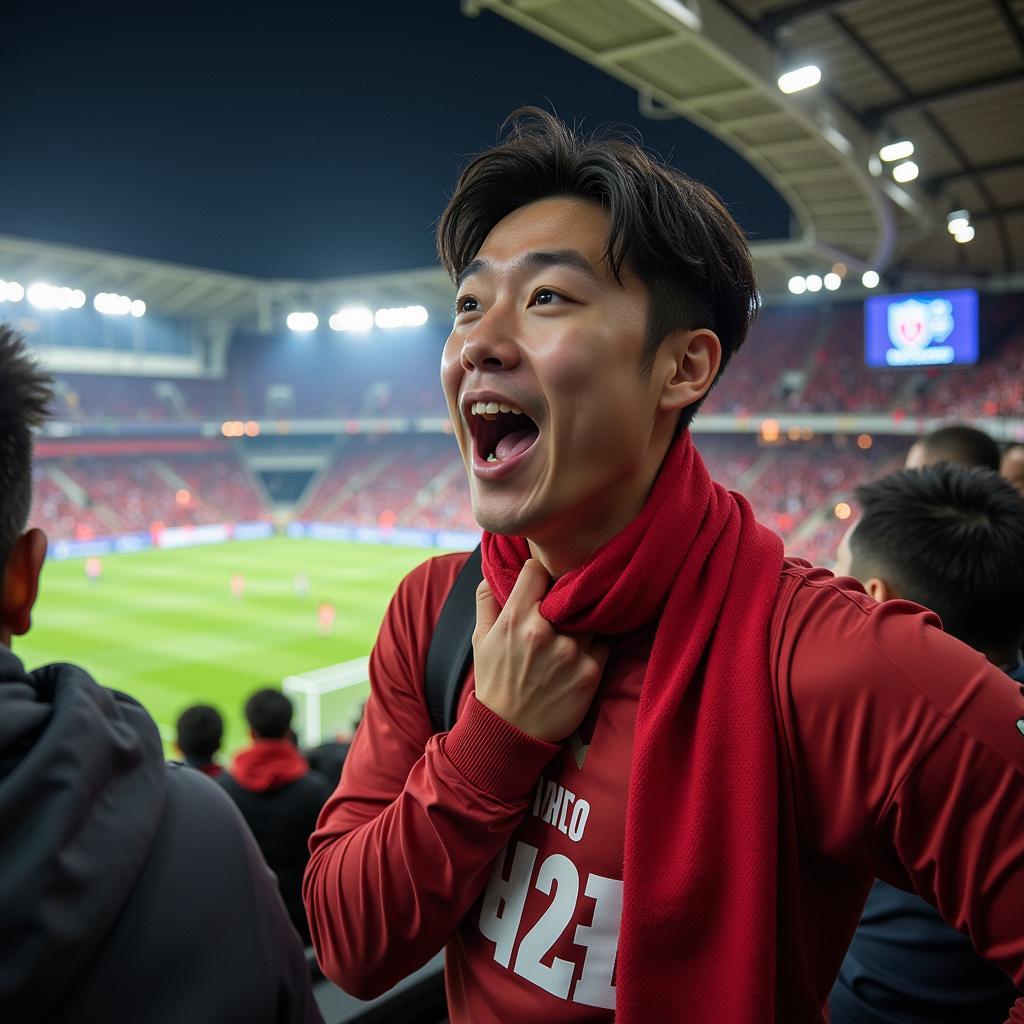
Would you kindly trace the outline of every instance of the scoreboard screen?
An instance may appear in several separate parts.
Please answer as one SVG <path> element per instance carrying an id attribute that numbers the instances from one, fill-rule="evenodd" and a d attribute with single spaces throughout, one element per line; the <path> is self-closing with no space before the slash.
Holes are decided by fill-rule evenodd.
<path id="1" fill-rule="evenodd" d="M 868 366 L 893 368 L 976 363 L 978 358 L 978 295 L 975 290 L 962 289 L 920 293 L 872 296 L 865 300 L 864 320 L 865 328 L 865 361 Z"/>

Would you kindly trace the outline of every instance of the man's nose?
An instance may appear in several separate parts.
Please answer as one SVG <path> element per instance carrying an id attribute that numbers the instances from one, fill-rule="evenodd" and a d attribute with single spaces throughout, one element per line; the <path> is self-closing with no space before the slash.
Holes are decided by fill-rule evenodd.
<path id="1" fill-rule="evenodd" d="M 520 350 L 514 327 L 514 318 L 499 306 L 494 306 L 475 322 L 464 338 L 461 354 L 462 366 L 467 370 L 510 370 L 520 362 Z"/>

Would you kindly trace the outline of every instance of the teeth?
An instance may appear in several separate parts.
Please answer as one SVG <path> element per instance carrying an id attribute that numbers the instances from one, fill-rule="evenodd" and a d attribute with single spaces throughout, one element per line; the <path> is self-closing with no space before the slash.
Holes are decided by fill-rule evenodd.
<path id="1" fill-rule="evenodd" d="M 487 458 L 487 462 L 489 463 L 498 461 L 496 455 L 492 452 Z"/>
<path id="2" fill-rule="evenodd" d="M 522 410 L 515 406 L 506 403 L 492 402 L 475 402 L 471 404 L 470 411 L 472 415 L 496 415 L 499 413 L 510 413 L 518 415 L 523 415 Z"/>

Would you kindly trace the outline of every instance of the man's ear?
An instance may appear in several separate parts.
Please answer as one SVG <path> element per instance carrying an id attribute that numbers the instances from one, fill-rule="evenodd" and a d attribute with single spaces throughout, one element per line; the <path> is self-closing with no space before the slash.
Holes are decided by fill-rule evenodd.
<path id="1" fill-rule="evenodd" d="M 39 579 L 47 549 L 47 539 L 42 530 L 35 528 L 22 535 L 15 543 L 4 570 L 2 592 L 0 603 L 0 642 L 9 643 L 11 635 L 22 635 L 28 632 L 31 624 L 31 613 L 38 594 Z"/>
<path id="2" fill-rule="evenodd" d="M 894 587 L 881 578 L 873 577 L 865 581 L 863 585 L 868 595 L 878 602 L 882 602 L 900 598 Z"/>
<path id="3" fill-rule="evenodd" d="M 722 361 L 722 345 L 716 333 L 705 328 L 686 331 L 674 331 L 664 339 L 659 350 L 658 363 L 663 383 L 660 406 L 665 411 L 680 410 L 702 399 L 714 382 Z"/>

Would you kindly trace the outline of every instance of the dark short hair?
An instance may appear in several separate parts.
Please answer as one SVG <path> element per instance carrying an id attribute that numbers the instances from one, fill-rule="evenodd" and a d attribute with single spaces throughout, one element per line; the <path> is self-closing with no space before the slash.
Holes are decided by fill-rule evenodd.
<path id="1" fill-rule="evenodd" d="M 51 377 L 41 370 L 29 354 L 24 339 L 8 325 L 0 324 L 0 576 L 15 543 L 27 525 L 31 505 L 32 483 L 32 431 L 45 422 L 53 395 Z"/>
<path id="2" fill-rule="evenodd" d="M 279 690 L 268 688 L 258 691 L 250 696 L 245 705 L 245 717 L 254 734 L 259 738 L 270 739 L 283 739 L 289 731 L 293 713 L 292 702 Z"/>
<path id="3" fill-rule="evenodd" d="M 502 127 L 502 142 L 479 155 L 465 168 L 437 227 L 437 249 L 444 268 L 455 280 L 476 255 L 492 227 L 516 209 L 549 197 L 570 197 L 597 204 L 609 214 L 610 226 L 606 255 L 610 268 L 619 281 L 624 264 L 644 283 L 651 295 L 641 372 L 649 373 L 660 342 L 674 329 L 708 328 L 716 332 L 723 346 L 720 373 L 743 342 L 760 304 L 752 258 L 744 235 L 715 192 L 650 155 L 637 142 L 604 134 L 580 135 L 547 111 L 528 107 L 513 112 Z M 700 402 L 683 409 L 681 428 L 691 422 Z"/>
<path id="4" fill-rule="evenodd" d="M 185 756 L 201 759 L 211 759 L 220 747 L 223 733 L 223 721 L 221 715 L 214 707 L 206 705 L 194 705 L 182 712 L 177 721 L 177 745 Z"/>
<path id="5" fill-rule="evenodd" d="M 995 440 L 982 430 L 963 424 L 953 424 L 936 429 L 918 439 L 922 445 L 932 457 L 929 461 L 941 461 L 971 466 L 978 466 L 998 472 L 1000 463 L 1000 454 L 998 445 Z"/>
<path id="6" fill-rule="evenodd" d="M 939 463 L 916 470 L 903 470 L 857 488 L 856 497 L 863 513 L 849 539 L 853 574 L 862 580 L 876 575 L 889 581 L 903 596 L 937 612 L 947 632 L 983 652 L 1018 643 L 1024 631 L 1024 498 L 1006 481 L 989 469 Z"/>

